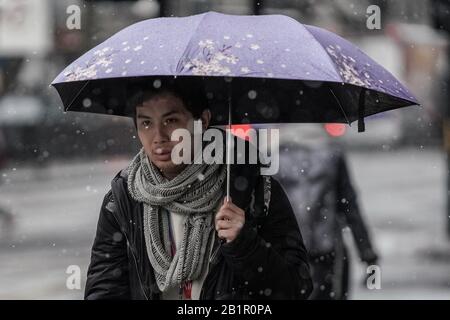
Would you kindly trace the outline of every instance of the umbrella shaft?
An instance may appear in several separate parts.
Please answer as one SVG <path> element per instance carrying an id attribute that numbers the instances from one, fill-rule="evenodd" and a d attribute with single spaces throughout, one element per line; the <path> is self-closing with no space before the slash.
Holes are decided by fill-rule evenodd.
<path id="1" fill-rule="evenodd" d="M 230 174 L 231 152 L 231 125 L 232 121 L 231 116 L 231 86 L 231 82 L 229 82 L 228 85 L 228 120 L 227 141 L 227 148 L 226 153 L 227 157 L 226 161 L 227 165 L 226 190 L 227 201 L 229 201 L 230 193 Z"/>

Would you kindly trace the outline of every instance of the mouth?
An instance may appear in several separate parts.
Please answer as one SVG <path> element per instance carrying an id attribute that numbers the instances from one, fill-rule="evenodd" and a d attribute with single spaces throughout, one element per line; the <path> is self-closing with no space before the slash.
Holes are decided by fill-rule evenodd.
<path id="1" fill-rule="evenodd" d="M 162 147 L 154 149 L 152 153 L 156 160 L 163 161 L 165 161 L 170 160 L 171 156 L 171 149 L 167 148 L 160 148 Z"/>

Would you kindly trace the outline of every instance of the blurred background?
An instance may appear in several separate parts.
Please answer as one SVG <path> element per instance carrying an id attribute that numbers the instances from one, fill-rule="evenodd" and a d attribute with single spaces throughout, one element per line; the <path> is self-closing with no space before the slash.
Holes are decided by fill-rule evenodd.
<path id="1" fill-rule="evenodd" d="M 350 176 L 358 196 L 361 211 L 370 230 L 373 245 L 378 254 L 381 271 L 381 289 L 368 289 L 365 284 L 366 266 L 360 262 L 354 245 L 344 229 L 344 240 L 349 244 L 351 260 L 350 299 L 450 299 L 450 250 L 449 175 L 450 122 L 449 71 L 450 1 L 440 0 L 337 0 L 333 1 L 317 0 L 163 0 L 108 1 L 58 0 L 0 0 L 0 299 L 81 299 L 101 202 L 110 185 L 111 178 L 138 152 L 139 145 L 131 119 L 99 115 L 64 112 L 56 91 L 48 85 L 64 67 L 86 51 L 124 27 L 140 20 L 162 16 L 183 16 L 209 11 L 237 14 L 285 14 L 303 23 L 316 25 L 335 32 L 353 42 L 402 81 L 416 96 L 423 105 L 389 112 L 367 118 L 365 133 L 357 133 L 357 126 L 330 124 L 322 127 L 323 132 L 346 153 Z M 66 286 L 69 266 L 78 266 L 81 271 L 81 288 Z M 372 14 L 368 9 L 372 4 L 379 7 L 380 28 L 368 28 L 367 21 Z"/>

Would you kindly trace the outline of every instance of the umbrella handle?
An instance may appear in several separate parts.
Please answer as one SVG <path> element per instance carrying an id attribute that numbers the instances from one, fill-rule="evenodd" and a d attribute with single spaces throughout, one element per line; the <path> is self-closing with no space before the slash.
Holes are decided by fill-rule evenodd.
<path id="1" fill-rule="evenodd" d="M 227 175 L 226 178 L 226 198 L 228 202 L 230 198 L 230 173 L 231 151 L 231 131 L 232 115 L 231 111 L 232 97 L 231 82 L 232 81 L 228 82 L 228 128 L 227 133 L 226 154 Z"/>

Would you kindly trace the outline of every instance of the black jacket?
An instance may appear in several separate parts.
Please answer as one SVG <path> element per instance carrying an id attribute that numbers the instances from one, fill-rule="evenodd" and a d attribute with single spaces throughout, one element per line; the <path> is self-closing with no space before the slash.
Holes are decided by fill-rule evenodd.
<path id="1" fill-rule="evenodd" d="M 233 242 L 221 244 L 218 240 L 214 245 L 209 271 L 202 288 L 200 299 L 215 300 L 224 299 L 306 299 L 312 290 L 312 286 L 307 259 L 307 255 L 296 219 L 286 195 L 279 183 L 271 177 L 270 202 L 266 213 L 263 196 L 264 180 L 259 174 L 259 168 L 255 165 L 232 165 L 231 175 L 232 181 L 230 194 L 234 203 L 246 211 L 246 223 L 238 236 Z M 125 170 L 121 170 L 112 181 L 110 190 L 106 195 L 102 204 L 88 272 L 84 299 L 160 299 L 160 294 L 147 253 L 143 230 L 142 203 L 135 202 L 128 194 Z"/>
<path id="2" fill-rule="evenodd" d="M 288 152 L 282 153 L 280 159 L 280 171 L 277 177 L 286 190 L 293 207 L 311 259 L 339 252 L 344 245 L 342 229 L 348 226 L 351 231 L 360 256 L 361 260 L 370 263 L 376 262 L 377 256 L 371 242 L 370 235 L 358 203 L 357 194 L 352 184 L 348 170 L 345 155 L 338 145 L 330 144 L 312 147 L 290 144 L 281 148 L 282 150 L 288 147 Z"/>

